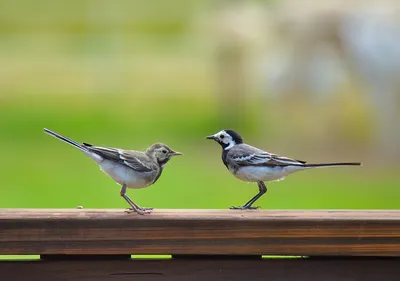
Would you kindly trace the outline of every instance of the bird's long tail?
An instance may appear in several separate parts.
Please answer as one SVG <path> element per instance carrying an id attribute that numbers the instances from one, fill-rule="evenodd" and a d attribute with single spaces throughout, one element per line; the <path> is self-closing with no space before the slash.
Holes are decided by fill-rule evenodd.
<path id="1" fill-rule="evenodd" d="M 44 128 L 44 132 L 49 135 L 56 138 L 73 146 L 77 148 L 86 153 L 89 153 L 89 151 L 87 148 L 75 141 L 50 130 L 46 128 Z"/>
<path id="2" fill-rule="evenodd" d="M 310 164 L 305 164 L 304 166 L 309 168 L 318 167 L 323 167 L 340 166 L 361 166 L 361 163 L 359 162 L 344 162 L 340 163 L 328 163 Z"/>

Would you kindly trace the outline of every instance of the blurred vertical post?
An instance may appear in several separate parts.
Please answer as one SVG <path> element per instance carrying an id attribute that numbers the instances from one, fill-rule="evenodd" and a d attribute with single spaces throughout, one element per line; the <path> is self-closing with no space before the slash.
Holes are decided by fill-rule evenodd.
<path id="1" fill-rule="evenodd" d="M 221 41 L 215 52 L 217 68 L 217 93 L 219 100 L 219 110 L 221 126 L 225 128 L 233 126 L 238 127 L 244 126 L 246 118 L 245 109 L 246 82 L 245 73 L 245 48 L 241 42 L 224 42 L 223 35 Z"/>
<path id="2" fill-rule="evenodd" d="M 224 128 L 231 127 L 239 130 L 244 127 L 247 122 L 245 108 L 245 104 L 247 92 L 246 77 L 246 59 L 247 43 L 245 34 L 246 30 L 243 30 L 243 6 L 246 5 L 247 0 L 217 0 L 217 10 L 214 16 L 216 20 L 213 28 L 216 32 L 216 47 L 214 52 L 216 67 L 216 94 L 218 99 L 219 109 L 219 125 Z"/>

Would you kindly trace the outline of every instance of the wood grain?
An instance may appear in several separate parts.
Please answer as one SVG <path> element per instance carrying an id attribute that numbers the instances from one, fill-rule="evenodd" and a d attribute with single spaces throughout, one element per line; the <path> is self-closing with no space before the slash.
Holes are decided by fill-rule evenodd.
<path id="1" fill-rule="evenodd" d="M 375 210 L 353 211 L 344 210 L 338 211 L 322 210 L 304 211 L 300 210 L 252 211 L 222 210 L 156 210 L 150 215 L 142 216 L 118 210 L 62 209 L 0 209 L 0 254 L 185 254 L 208 255 L 285 255 L 308 256 L 316 255 L 347 256 L 400 256 L 400 210 L 380 211 Z"/>
<path id="2" fill-rule="evenodd" d="M 26 261 L 0 262 L 0 268 L 1 280 L 36 281 L 50 280 L 55 281 L 111 281 L 124 280 L 147 281 L 188 281 L 207 280 L 211 281 L 218 280 L 241 281 L 247 280 L 256 281 L 348 281 L 352 280 L 363 281 L 398 281 L 400 274 L 400 259 L 373 258 L 369 259 L 347 259 L 335 258 L 333 259 L 277 259 L 257 260 L 235 259 L 208 260 L 204 259 L 192 260 L 179 259 L 175 260 L 130 260 L 62 261 Z"/>

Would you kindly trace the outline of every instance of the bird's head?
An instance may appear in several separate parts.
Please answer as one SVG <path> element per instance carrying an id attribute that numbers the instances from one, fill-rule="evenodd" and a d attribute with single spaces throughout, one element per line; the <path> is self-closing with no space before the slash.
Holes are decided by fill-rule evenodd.
<path id="1" fill-rule="evenodd" d="M 184 154 L 180 152 L 177 152 L 173 150 L 165 144 L 161 143 L 155 143 L 147 149 L 146 153 L 149 155 L 154 157 L 161 166 L 165 165 L 173 156 L 182 155 Z"/>
<path id="2" fill-rule="evenodd" d="M 243 140 L 241 136 L 236 132 L 232 130 L 229 130 L 225 129 L 227 130 L 222 130 L 219 132 L 213 135 L 208 136 L 206 139 L 210 139 L 214 140 L 220 144 L 224 150 L 228 150 L 229 149 L 235 145 L 243 143 Z"/>

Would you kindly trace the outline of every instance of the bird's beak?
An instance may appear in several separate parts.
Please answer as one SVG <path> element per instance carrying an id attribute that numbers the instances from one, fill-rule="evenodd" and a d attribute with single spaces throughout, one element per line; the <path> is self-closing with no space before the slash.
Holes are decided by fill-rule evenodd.
<path id="1" fill-rule="evenodd" d="M 208 139 L 215 140 L 215 136 L 213 135 L 209 135 L 211 136 L 207 136 L 206 139 Z"/>
<path id="2" fill-rule="evenodd" d="M 180 152 L 175 152 L 175 150 L 172 154 L 173 156 L 182 155 L 184 154 Z"/>

